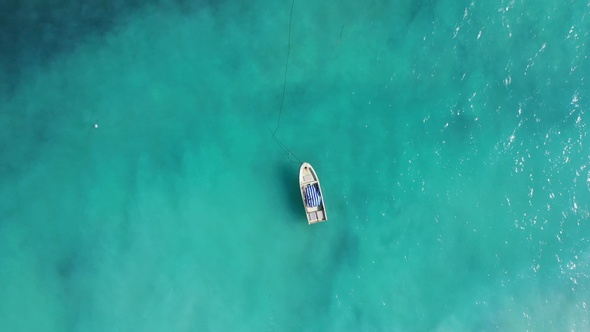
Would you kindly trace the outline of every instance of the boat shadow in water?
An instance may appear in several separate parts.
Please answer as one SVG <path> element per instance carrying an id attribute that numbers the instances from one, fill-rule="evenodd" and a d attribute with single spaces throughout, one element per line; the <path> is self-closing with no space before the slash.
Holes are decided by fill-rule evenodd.
<path id="1" fill-rule="evenodd" d="M 298 179 L 298 168 L 293 166 L 291 163 L 285 163 L 280 166 L 279 180 L 284 189 L 282 196 L 289 211 L 289 222 L 294 222 L 306 224 L 306 219 L 301 196 L 301 193 L 298 187 L 299 184 Z"/>

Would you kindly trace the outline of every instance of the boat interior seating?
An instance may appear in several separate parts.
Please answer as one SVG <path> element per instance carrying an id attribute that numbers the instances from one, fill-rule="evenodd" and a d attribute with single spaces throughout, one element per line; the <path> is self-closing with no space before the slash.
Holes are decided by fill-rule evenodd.
<path id="1" fill-rule="evenodd" d="M 309 219 L 312 221 L 322 220 L 324 216 L 323 215 L 323 211 L 318 211 L 314 212 L 311 212 L 307 215 L 309 215 Z"/>

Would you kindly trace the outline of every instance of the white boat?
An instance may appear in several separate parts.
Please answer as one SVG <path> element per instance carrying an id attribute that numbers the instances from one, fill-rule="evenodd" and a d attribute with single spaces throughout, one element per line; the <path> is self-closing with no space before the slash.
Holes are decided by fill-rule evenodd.
<path id="1" fill-rule="evenodd" d="M 312 224 L 320 222 L 326 221 L 327 217 L 320 184 L 318 176 L 312 166 L 309 163 L 305 162 L 300 166 L 299 180 L 300 188 L 303 202 L 306 214 L 308 220 L 308 224 Z"/>

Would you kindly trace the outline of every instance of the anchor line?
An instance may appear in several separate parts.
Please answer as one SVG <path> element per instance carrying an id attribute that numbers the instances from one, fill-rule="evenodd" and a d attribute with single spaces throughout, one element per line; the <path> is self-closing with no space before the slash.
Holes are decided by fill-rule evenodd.
<path id="1" fill-rule="evenodd" d="M 283 143 L 282 143 L 276 134 L 280 127 L 280 123 L 282 115 L 283 108 L 286 91 L 287 76 L 290 53 L 291 43 L 291 32 L 292 20 L 294 4 L 295 0 L 292 0 L 290 11 L 289 20 L 288 38 L 287 49 L 287 54 L 285 63 L 284 78 L 281 101 L 277 119 L 277 123 L 275 128 L 272 132 L 272 137 L 275 142 L 284 150 L 288 157 L 291 162 L 297 164 L 297 163 L 301 164 L 303 162 Z"/>

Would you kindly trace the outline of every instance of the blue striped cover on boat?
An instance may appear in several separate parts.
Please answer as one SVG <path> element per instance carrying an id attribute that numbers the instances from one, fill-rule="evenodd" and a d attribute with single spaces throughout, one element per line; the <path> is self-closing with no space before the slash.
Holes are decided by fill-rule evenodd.
<path id="1" fill-rule="evenodd" d="M 319 188 L 317 183 L 313 183 L 315 184 L 308 184 L 306 187 L 305 193 L 305 197 L 306 205 L 309 207 L 316 207 L 320 205 L 321 203 L 321 198 Z"/>

